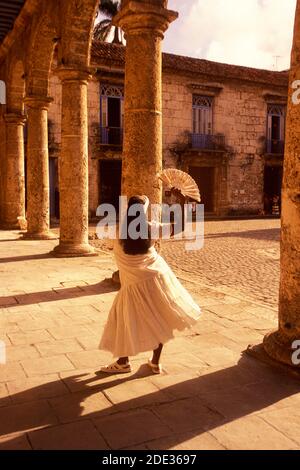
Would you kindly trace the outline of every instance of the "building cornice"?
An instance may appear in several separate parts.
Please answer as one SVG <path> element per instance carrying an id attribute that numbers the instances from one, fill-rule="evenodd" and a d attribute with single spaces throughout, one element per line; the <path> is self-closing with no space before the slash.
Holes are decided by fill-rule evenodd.
<path id="1" fill-rule="evenodd" d="M 224 86 L 218 83 L 189 83 L 187 86 L 188 90 L 193 93 L 201 94 L 209 96 L 216 96 L 223 90 Z"/>
<path id="2" fill-rule="evenodd" d="M 287 94 L 285 95 L 279 94 L 275 94 L 272 92 L 267 91 L 269 92 L 263 92 L 263 96 L 266 102 L 272 104 L 270 103 L 282 104 L 286 104 L 288 99 Z"/>

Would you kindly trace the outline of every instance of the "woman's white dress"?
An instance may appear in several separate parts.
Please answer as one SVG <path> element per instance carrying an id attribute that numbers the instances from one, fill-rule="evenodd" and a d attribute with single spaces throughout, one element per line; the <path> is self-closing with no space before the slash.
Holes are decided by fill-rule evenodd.
<path id="1" fill-rule="evenodd" d="M 145 255 L 126 255 L 117 239 L 114 243 L 114 252 L 120 275 L 121 287 L 112 305 L 99 347 L 112 353 L 114 357 L 133 356 L 141 352 L 153 350 L 174 337 L 174 330 L 181 331 L 192 326 L 199 318 L 201 312 L 200 308 L 181 284 L 163 258 L 157 252 L 153 245 Z"/>

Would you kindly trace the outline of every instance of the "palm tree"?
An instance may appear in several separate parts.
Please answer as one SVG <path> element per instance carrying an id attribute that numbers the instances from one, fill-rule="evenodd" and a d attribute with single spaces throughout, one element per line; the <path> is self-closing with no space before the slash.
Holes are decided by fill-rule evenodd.
<path id="1" fill-rule="evenodd" d="M 100 0 L 99 9 L 99 13 L 106 17 L 97 24 L 94 29 L 93 35 L 94 39 L 97 39 L 101 41 L 106 41 L 110 33 L 114 28 L 114 37 L 112 43 L 122 44 L 122 34 L 120 28 L 113 26 L 112 21 L 113 17 L 117 14 L 120 9 L 120 0 Z M 119 39 L 121 35 L 121 40 Z"/>

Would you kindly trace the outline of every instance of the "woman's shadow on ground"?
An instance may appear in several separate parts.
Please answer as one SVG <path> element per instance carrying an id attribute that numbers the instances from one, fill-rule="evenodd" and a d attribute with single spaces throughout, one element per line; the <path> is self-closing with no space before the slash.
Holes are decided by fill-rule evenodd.
<path id="1" fill-rule="evenodd" d="M 22 392 L 11 395 L 11 405 L 6 398 L 0 400 L 0 435 L 6 435 L 16 433 L 29 432 L 29 437 L 41 431 L 31 431 L 38 427 L 47 427 L 59 424 L 75 422 L 82 419 L 92 421 L 111 449 L 124 448 L 148 442 L 151 449 L 151 441 L 155 441 L 155 426 L 162 426 L 165 431 L 165 440 L 161 440 L 161 448 L 168 448 L 183 443 L 187 432 L 191 432 L 196 436 L 238 419 L 265 409 L 284 399 L 291 398 L 300 391 L 299 382 L 282 372 L 258 362 L 244 354 L 237 365 L 212 372 L 208 371 L 201 376 L 167 386 L 162 384 L 166 379 L 170 384 L 176 376 L 168 375 L 157 377 L 152 375 L 152 385 L 161 383 L 161 390 L 147 392 L 147 385 L 142 380 L 149 381 L 150 369 L 145 364 L 130 376 L 108 376 L 98 371 L 94 376 L 76 375 L 65 378 L 63 382 L 59 380 L 34 387 Z M 126 389 L 121 396 L 114 387 L 129 384 L 127 395 L 132 387 L 141 389 L 138 398 L 126 398 Z M 94 400 L 93 411 L 89 411 L 85 404 L 86 400 Z M 14 446 L 14 440 L 10 440 L 10 449 Z M 120 426 L 124 432 L 120 436 Z"/>

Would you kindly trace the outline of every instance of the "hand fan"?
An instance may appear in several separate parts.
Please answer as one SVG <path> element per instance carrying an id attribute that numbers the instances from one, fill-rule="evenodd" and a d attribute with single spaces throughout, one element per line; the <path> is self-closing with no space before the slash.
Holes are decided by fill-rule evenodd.
<path id="1" fill-rule="evenodd" d="M 182 195 L 190 198 L 200 203 L 201 198 L 198 186 L 192 177 L 187 173 L 177 169 L 164 169 L 158 176 L 169 189 L 174 188 L 180 191 Z"/>

